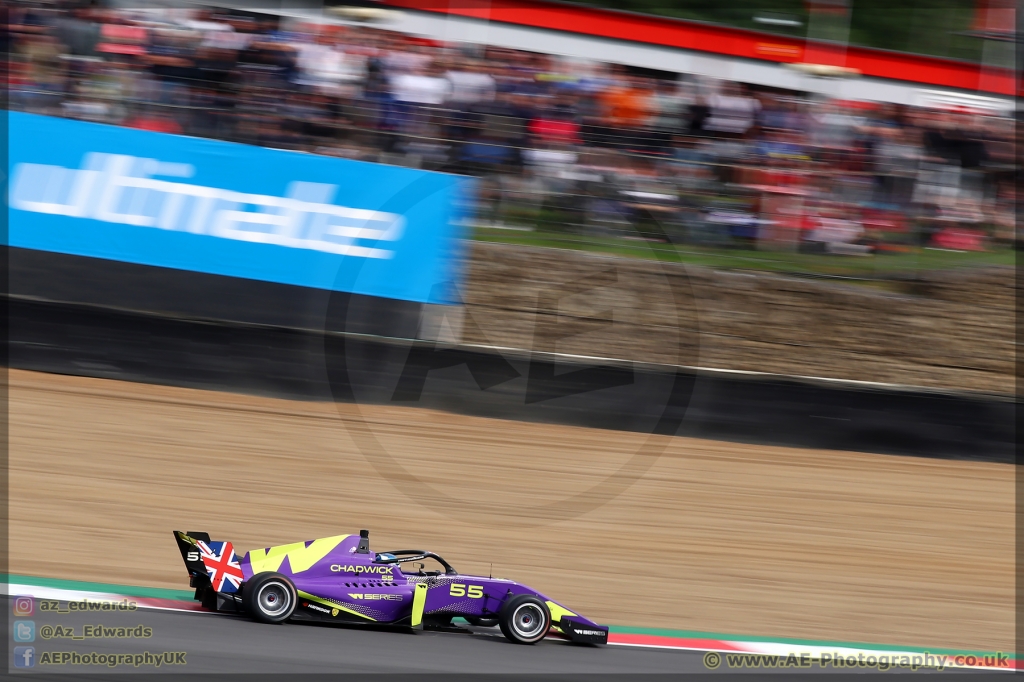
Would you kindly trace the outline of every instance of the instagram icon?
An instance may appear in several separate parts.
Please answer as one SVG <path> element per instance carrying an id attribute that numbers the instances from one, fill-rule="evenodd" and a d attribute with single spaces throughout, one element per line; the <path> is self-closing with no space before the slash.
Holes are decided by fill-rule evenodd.
<path id="1" fill-rule="evenodd" d="M 28 596 L 17 596 L 14 598 L 13 609 L 14 615 L 20 617 L 33 615 L 34 610 L 34 601 L 32 597 Z"/>

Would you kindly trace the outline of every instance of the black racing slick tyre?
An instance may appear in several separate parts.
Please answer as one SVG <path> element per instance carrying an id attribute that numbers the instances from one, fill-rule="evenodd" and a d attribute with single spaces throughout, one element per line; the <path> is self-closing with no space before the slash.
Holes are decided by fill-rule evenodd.
<path id="1" fill-rule="evenodd" d="M 499 618 L 476 616 L 464 616 L 465 620 L 471 625 L 479 627 L 493 627 L 499 624 Z"/>
<path id="2" fill-rule="evenodd" d="M 551 627 L 551 616 L 548 608 L 543 601 L 532 595 L 519 595 L 508 600 L 502 607 L 500 611 L 498 624 L 503 634 L 509 641 L 519 644 L 534 644 L 545 637 Z"/>
<path id="3" fill-rule="evenodd" d="M 243 590 L 242 599 L 244 609 L 254 620 L 269 624 L 285 622 L 293 615 L 297 602 L 297 595 L 293 583 L 284 575 L 273 572 L 265 572 L 256 575 L 245 583 Z"/>

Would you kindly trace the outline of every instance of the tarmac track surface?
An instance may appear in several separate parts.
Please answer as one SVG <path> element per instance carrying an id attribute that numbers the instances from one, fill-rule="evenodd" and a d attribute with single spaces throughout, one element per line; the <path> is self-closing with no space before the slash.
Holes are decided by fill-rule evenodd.
<path id="1" fill-rule="evenodd" d="M 83 674 L 103 680 L 112 674 L 160 674 L 163 679 L 192 679 L 196 674 L 216 675 L 215 680 L 252 680 L 254 673 L 264 679 L 291 679 L 292 675 L 323 675 L 325 679 L 350 678 L 428 682 L 460 680 L 555 680 L 559 681 L 682 680 L 699 673 L 718 674 L 826 673 L 830 677 L 869 672 L 823 668 L 813 662 L 809 668 L 730 669 L 722 655 L 720 667 L 712 672 L 703 663 L 705 651 L 611 645 L 602 647 L 575 645 L 552 636 L 531 647 L 509 643 L 496 628 L 463 628 L 462 632 L 412 631 L 407 628 L 370 627 L 307 623 L 264 625 L 240 615 L 144 609 L 131 612 L 75 613 L 34 613 L 36 661 L 43 652 L 78 652 L 82 654 L 129 654 L 185 652 L 185 664 L 167 666 L 37 665 L 30 671 L 10 668 L 37 680 L 80 678 Z M 80 635 L 86 625 L 135 628 L 141 624 L 152 629 L 148 638 L 76 640 L 37 636 L 46 625 L 70 628 Z M 953 679 L 990 672 L 945 669 L 944 675 Z M 0 598 L 10 614 L 10 596 Z M 930 674 L 935 670 L 921 669 L 917 673 Z"/>
<path id="2" fill-rule="evenodd" d="M 80 613 L 58 614 L 37 612 L 34 616 L 37 634 L 46 625 L 74 628 L 77 635 L 88 624 L 134 627 L 140 624 L 153 628 L 151 637 L 144 639 L 112 639 L 80 640 L 35 638 L 36 657 L 45 652 L 70 651 L 102 653 L 186 652 L 186 666 L 160 666 L 159 673 L 323 673 L 416 675 L 489 674 L 528 674 L 583 675 L 590 680 L 594 674 L 627 676 L 642 673 L 689 673 L 703 671 L 702 652 L 615 646 L 599 647 L 574 645 L 552 637 L 530 647 L 511 644 L 496 629 L 479 628 L 471 634 L 428 631 L 414 633 L 404 628 L 388 629 L 296 623 L 269 625 L 256 623 L 243 616 L 151 610 L 128 612 Z M 68 673 L 157 672 L 154 668 L 82 666 L 35 666 L 34 672 Z M 9 597 L 4 600 L 9 613 Z"/>

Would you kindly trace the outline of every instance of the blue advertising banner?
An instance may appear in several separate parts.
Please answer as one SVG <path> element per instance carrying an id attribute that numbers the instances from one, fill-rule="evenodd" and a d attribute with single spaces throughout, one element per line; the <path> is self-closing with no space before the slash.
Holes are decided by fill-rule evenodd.
<path id="1" fill-rule="evenodd" d="M 14 112 L 9 113 L 9 245 L 17 247 L 426 303 L 447 303 L 448 284 L 459 280 L 458 225 L 472 180 L 458 176 Z"/>

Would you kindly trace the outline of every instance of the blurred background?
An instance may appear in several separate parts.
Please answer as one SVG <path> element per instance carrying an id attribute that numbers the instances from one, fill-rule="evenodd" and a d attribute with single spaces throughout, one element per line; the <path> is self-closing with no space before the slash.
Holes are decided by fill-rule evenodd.
<path id="1" fill-rule="evenodd" d="M 32 157 L 35 147 L 217 160 L 218 174 L 200 173 L 189 187 L 229 187 L 285 214 L 294 199 L 314 213 L 335 201 L 313 185 L 360 188 L 370 175 L 401 190 L 420 182 L 453 183 L 438 227 L 421 227 L 402 199 L 372 197 L 356 207 L 403 214 L 405 232 L 371 231 L 359 217 L 330 245 L 297 246 L 274 235 L 228 237 L 278 248 L 205 258 L 198 240 L 165 251 L 120 232 L 92 251 L 72 229 L 58 243 L 37 241 L 53 215 L 76 217 L 76 180 L 18 174 L 11 252 L 12 476 L 25 483 L 11 509 L 53 509 L 52 515 L 13 512 L 15 537 L 48 536 L 55 551 L 82 541 L 60 522 L 80 503 L 92 528 L 110 524 L 116 511 L 57 494 L 72 472 L 87 497 L 134 500 L 143 481 L 154 497 L 135 512 L 137 541 L 167 559 L 167 568 L 132 567 L 146 584 L 171 585 L 179 567 L 161 522 L 187 514 L 178 502 L 196 493 L 172 483 L 178 456 L 220 480 L 232 480 L 247 457 L 288 483 L 271 508 L 247 501 L 224 511 L 237 548 L 264 546 L 265 528 L 280 542 L 339 530 L 304 507 L 297 467 L 339 483 L 351 497 L 324 499 L 334 515 L 360 518 L 359 495 L 400 496 L 375 526 L 404 539 L 404 515 L 428 511 L 456 529 L 434 535 L 468 556 L 472 537 L 526 577 L 568 592 L 601 618 L 623 624 L 1007 650 L 1012 649 L 1012 491 L 1015 256 L 1019 245 L 1018 12 L 1012 0 L 885 3 L 872 0 L 594 1 L 276 3 L 13 0 L 6 9 L 8 106 L 34 134 L 10 132 L 21 163 L 86 175 L 101 169 L 87 160 Z M 619 586 L 615 559 L 594 572 L 620 601 L 543 566 L 562 548 L 596 553 L 609 535 L 635 532 L 683 567 L 667 603 L 644 585 Z M 343 277 L 353 238 L 393 242 L 396 255 L 369 286 L 365 269 Z M 60 560 L 45 547 L 12 555 L 12 571 L 60 577 Z M 141 194 L 117 219 L 137 227 L 159 213 Z M 232 484 L 255 496 L 268 484 L 250 470 Z M 289 261 L 299 248 L 334 253 L 338 261 Z M 340 431 L 320 433 L 326 403 L 337 403 Z M 90 434 L 82 443 L 64 420 Z M 138 469 L 133 452 L 153 453 Z"/>
<path id="2" fill-rule="evenodd" d="M 443 331 L 447 341 L 687 366 L 848 379 L 1009 395 L 1012 391 L 1009 275 L 1018 241 L 1014 102 L 1016 13 L 1004 0 L 950 0 L 891 9 L 847 0 L 765 3 L 683 3 L 668 10 L 642 2 L 624 4 L 625 13 L 581 5 L 463 3 L 446 8 L 414 0 L 387 3 L 231 6 L 81 2 L 15 2 L 10 8 L 10 110 L 409 169 L 465 175 L 477 180 L 455 219 L 464 244 L 437 302 L 462 302 L 454 309 L 397 305 L 393 296 L 345 310 L 343 321 L 307 320 L 301 324 L 424 339 Z M 687 278 L 687 303 L 648 282 L 619 283 L 617 300 L 605 288 L 596 302 L 618 301 L 611 328 L 586 327 L 585 313 L 551 310 L 585 326 L 554 338 L 532 323 L 542 304 L 532 284 L 576 280 L 596 253 L 644 277 L 674 272 Z M 84 297 L 71 277 L 61 294 L 28 287 L 38 298 Z M 23 253 L 27 282 L 42 266 Z M 258 318 L 286 326 L 300 324 L 275 314 Z M 86 295 L 90 302 L 110 304 L 109 292 Z M 677 319 L 667 322 L 654 311 L 675 307 Z M 123 304 L 164 311 L 151 299 Z M 172 309 L 199 314 L 194 300 Z"/>
<path id="3" fill-rule="evenodd" d="M 549 44 L 550 52 L 509 48 L 519 35 L 489 41 L 445 40 L 465 20 L 438 12 L 403 15 L 384 6 L 311 8 L 262 14 L 221 7 L 121 8 L 115 3 L 12 3 L 10 14 L 10 103 L 14 110 L 340 157 L 473 175 L 482 179 L 471 235 L 476 239 L 640 255 L 665 250 L 665 257 L 714 266 L 873 277 L 925 268 L 1009 262 L 1015 236 L 1012 77 L 1013 4 L 992 0 L 912 4 L 896 9 L 837 2 L 781 2 L 776 12 L 762 10 L 763 3 L 685 3 L 666 14 L 721 24 L 718 40 L 741 40 L 725 28 L 733 25 L 764 32 L 742 35 L 764 62 L 736 58 L 717 49 L 712 28 L 690 60 L 705 60 L 697 74 L 654 68 L 680 58 L 672 47 L 654 47 L 628 61 L 586 58 L 600 40 L 532 31 L 536 45 Z M 883 71 L 861 79 L 845 68 L 847 45 L 920 53 L 921 57 L 867 51 Z M 940 88 L 960 80 L 965 66 L 974 70 L 973 93 Z M 834 69 L 834 73 L 775 69 L 778 63 Z M 643 3 L 625 3 L 624 9 L 660 11 Z M 822 259 L 824 253 L 867 258 Z"/>

